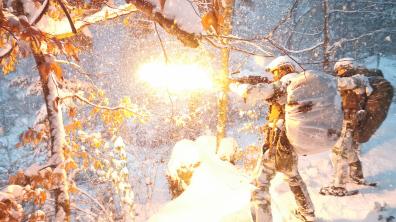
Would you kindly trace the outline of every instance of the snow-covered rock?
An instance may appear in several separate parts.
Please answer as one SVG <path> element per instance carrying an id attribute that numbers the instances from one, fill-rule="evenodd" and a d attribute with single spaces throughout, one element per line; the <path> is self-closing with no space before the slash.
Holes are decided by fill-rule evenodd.
<path id="1" fill-rule="evenodd" d="M 224 222 L 229 221 L 248 222 L 252 221 L 250 210 L 250 194 L 253 188 L 249 182 L 249 178 L 239 172 L 236 167 L 228 162 L 222 161 L 218 158 L 205 158 L 195 170 L 192 176 L 190 184 L 180 196 L 168 203 L 156 214 L 150 218 L 150 222 L 162 221 L 182 222 L 187 221 L 194 222 L 211 221 L 215 222 L 220 221 Z"/>
<path id="2" fill-rule="evenodd" d="M 230 137 L 222 139 L 216 152 L 216 136 L 200 136 L 194 141 L 184 139 L 176 143 L 174 147 L 168 164 L 167 173 L 168 181 L 170 185 L 173 196 L 175 197 L 185 190 L 190 183 L 190 180 L 196 168 L 198 168 L 202 162 L 208 159 L 217 159 L 227 161 L 233 163 L 235 162 L 239 152 L 239 147 L 237 141 L 233 138 Z"/>

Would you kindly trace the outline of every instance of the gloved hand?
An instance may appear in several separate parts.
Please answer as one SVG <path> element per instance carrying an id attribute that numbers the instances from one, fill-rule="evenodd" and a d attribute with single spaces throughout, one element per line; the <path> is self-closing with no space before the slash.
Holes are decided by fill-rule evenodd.
<path id="1" fill-rule="evenodd" d="M 359 122 L 365 119 L 367 114 L 368 113 L 364 110 L 360 110 L 356 112 L 356 118 Z"/>

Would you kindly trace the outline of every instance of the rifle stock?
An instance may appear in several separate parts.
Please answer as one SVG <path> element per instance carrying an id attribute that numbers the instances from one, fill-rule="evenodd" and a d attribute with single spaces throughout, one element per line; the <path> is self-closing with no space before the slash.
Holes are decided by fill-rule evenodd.
<path id="1" fill-rule="evenodd" d="M 245 84 L 256 85 L 262 83 L 269 83 L 273 82 L 266 77 L 260 76 L 242 76 L 244 77 L 235 78 L 231 78 L 229 79 L 230 83 L 236 83 Z"/>

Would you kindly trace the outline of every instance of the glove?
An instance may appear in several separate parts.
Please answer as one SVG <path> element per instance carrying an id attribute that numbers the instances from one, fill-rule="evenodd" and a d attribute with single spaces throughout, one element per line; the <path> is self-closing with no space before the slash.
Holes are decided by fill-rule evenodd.
<path id="1" fill-rule="evenodd" d="M 367 114 L 368 113 L 364 110 L 360 110 L 356 112 L 356 118 L 359 122 L 365 119 Z"/>

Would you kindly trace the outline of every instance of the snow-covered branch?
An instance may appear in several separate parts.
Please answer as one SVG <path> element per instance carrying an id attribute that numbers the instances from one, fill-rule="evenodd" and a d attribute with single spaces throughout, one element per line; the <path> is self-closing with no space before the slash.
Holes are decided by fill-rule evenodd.
<path id="1" fill-rule="evenodd" d="M 11 44 L 8 43 L 4 45 L 5 46 L 1 48 L 0 51 L 0 59 L 1 59 L 7 56 L 12 52 L 13 48 Z"/>
<path id="2" fill-rule="evenodd" d="M 133 4 L 150 19 L 158 23 L 164 30 L 170 34 L 175 36 L 185 45 L 189 47 L 195 48 L 199 46 L 199 36 L 196 34 L 200 34 L 202 30 L 201 24 L 199 16 L 195 14 L 193 6 L 190 5 L 189 2 L 183 0 L 171 1 L 166 1 L 163 10 L 160 5 L 157 5 L 158 1 L 142 0 L 125 0 L 128 2 Z M 167 3 L 172 2 L 169 4 Z"/>
<path id="3" fill-rule="evenodd" d="M 308 52 L 313 50 L 323 45 L 323 42 L 320 42 L 316 44 L 304 49 L 296 50 L 288 49 L 278 45 L 278 46 L 284 48 L 282 49 L 289 53 L 296 54 Z"/>
<path id="4" fill-rule="evenodd" d="M 117 7 L 118 8 L 113 8 L 105 6 L 99 11 L 93 14 L 83 18 L 79 19 L 74 22 L 74 26 L 77 31 L 89 25 L 95 24 L 101 22 L 134 12 L 138 9 L 131 4 L 125 4 Z M 73 31 L 70 25 L 70 21 L 66 18 L 59 21 L 55 21 L 49 17 L 45 17 L 45 19 L 42 19 L 36 26 L 43 32 L 52 36 L 54 36 L 60 39 L 66 38 L 74 35 Z"/>

